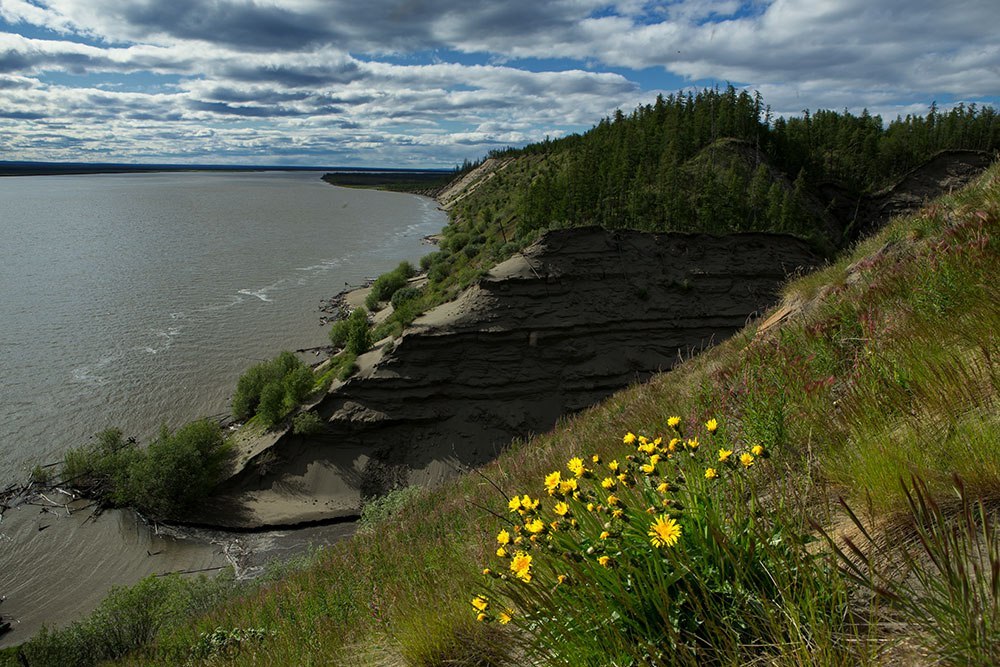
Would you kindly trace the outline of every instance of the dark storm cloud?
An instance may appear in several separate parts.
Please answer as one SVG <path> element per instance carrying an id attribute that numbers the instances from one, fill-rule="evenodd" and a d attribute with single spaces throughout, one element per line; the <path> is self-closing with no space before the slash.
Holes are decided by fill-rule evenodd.
<path id="1" fill-rule="evenodd" d="M 209 112 L 217 114 L 259 118 L 278 117 L 301 116 L 311 112 L 301 111 L 284 107 L 273 106 L 243 105 L 237 106 L 222 102 L 215 102 L 196 100 L 190 100 L 187 105 L 193 110 Z"/>
<path id="2" fill-rule="evenodd" d="M 284 91 L 237 88 L 230 86 L 216 86 L 204 90 L 201 94 L 205 97 L 221 102 L 238 104 L 255 103 L 263 105 L 273 105 L 299 101 L 314 97 L 312 93 L 305 91 Z"/>
<path id="3" fill-rule="evenodd" d="M 359 77 L 359 66 L 351 61 L 336 65 L 306 64 L 258 64 L 233 62 L 222 67 L 220 73 L 224 77 L 247 83 L 268 82 L 277 82 L 290 87 L 322 86 L 349 83 Z"/>
<path id="4" fill-rule="evenodd" d="M 33 65 L 33 59 L 29 58 L 27 54 L 11 50 L 0 52 L 0 72 L 23 73 L 31 70 Z"/>
<path id="5" fill-rule="evenodd" d="M 47 117 L 46 115 L 38 112 L 16 111 L 7 111 L 0 109 L 0 117 L 5 118 L 19 120 L 39 120 Z"/>
<path id="6" fill-rule="evenodd" d="M 29 89 L 38 83 L 34 80 L 22 77 L 0 75 L 0 90 Z"/>
<path id="7" fill-rule="evenodd" d="M 298 50 L 313 44 L 329 40 L 329 31 L 322 28 L 324 21 L 317 21 L 317 16 L 271 6 L 264 6 L 251 2 L 236 2 L 192 0 L 148 0 L 144 2 L 110 3 L 114 8 L 110 11 L 133 28 L 156 33 L 164 33 L 184 39 L 196 39 L 235 46 L 250 50 Z"/>

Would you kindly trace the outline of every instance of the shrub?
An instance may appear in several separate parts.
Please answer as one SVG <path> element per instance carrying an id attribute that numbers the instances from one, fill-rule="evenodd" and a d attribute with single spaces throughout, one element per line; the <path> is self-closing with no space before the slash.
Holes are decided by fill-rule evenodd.
<path id="1" fill-rule="evenodd" d="M 417 486 L 412 486 L 394 489 L 385 495 L 366 502 L 362 509 L 361 515 L 358 521 L 358 530 L 370 532 L 399 513 L 402 508 L 413 498 L 420 495 L 424 489 Z"/>
<path id="2" fill-rule="evenodd" d="M 218 425 L 206 420 L 189 423 L 171 434 L 164 426 L 159 437 L 142 450 L 134 440 L 123 441 L 120 430 L 110 429 L 98 435 L 96 443 L 67 451 L 63 472 L 68 484 L 110 505 L 131 507 L 155 516 L 172 516 L 184 511 L 206 496 L 222 475 L 229 450 Z"/>
<path id="3" fill-rule="evenodd" d="M 264 426 L 268 427 L 276 423 L 304 400 L 313 389 L 315 381 L 311 370 L 291 352 L 283 351 L 274 359 L 253 366 L 240 377 L 233 399 L 233 414 L 235 418 L 245 420 L 257 414 Z"/>
<path id="4" fill-rule="evenodd" d="M 203 612 L 235 591 L 239 586 L 229 574 L 211 578 L 182 579 L 178 574 L 158 577 L 153 574 L 130 587 L 115 587 L 89 617 L 60 630 L 43 629 L 20 648 L 29 665 L 41 667 L 84 667 L 119 658 L 149 643 L 161 630 L 183 623 L 189 615 Z M 176 662 L 183 662 L 184 656 L 178 655 Z"/>
<path id="5" fill-rule="evenodd" d="M 52 481 L 54 474 L 53 470 L 48 467 L 44 467 L 37 463 L 32 469 L 29 476 L 30 482 L 39 485 L 45 485 Z"/>
<path id="6" fill-rule="evenodd" d="M 418 298 L 422 295 L 422 291 L 418 288 L 412 287 L 403 287 L 394 293 L 391 299 L 391 304 L 395 310 L 398 310 L 403 302 L 411 301 Z"/>
<path id="7" fill-rule="evenodd" d="M 132 460 L 139 455 L 135 439 L 125 440 L 121 429 L 111 428 L 96 434 L 93 442 L 78 448 L 70 448 L 64 455 L 62 470 L 62 476 L 66 483 L 93 497 L 111 501 L 111 497 L 117 489 L 122 488 L 127 484 L 127 476 Z"/>
<path id="8" fill-rule="evenodd" d="M 297 434 L 307 435 L 317 433 L 322 431 L 324 427 L 324 423 L 315 412 L 307 411 L 296 414 L 292 419 L 292 433 Z"/>
<path id="9" fill-rule="evenodd" d="M 359 308 L 352 312 L 347 321 L 347 331 L 344 349 L 347 354 L 355 356 L 362 354 L 370 349 L 373 342 L 371 336 L 370 325 L 367 318 L 367 313 L 363 308 Z"/>
<path id="10" fill-rule="evenodd" d="M 365 302 L 366 307 L 370 310 L 375 310 L 380 302 L 389 300 L 397 290 L 405 286 L 409 278 L 417 272 L 409 262 L 402 262 L 393 271 L 383 274 L 376 279 Z"/>

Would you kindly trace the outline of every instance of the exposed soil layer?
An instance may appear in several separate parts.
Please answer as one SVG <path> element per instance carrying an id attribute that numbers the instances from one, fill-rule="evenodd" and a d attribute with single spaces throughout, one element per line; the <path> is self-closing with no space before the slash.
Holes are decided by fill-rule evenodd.
<path id="1" fill-rule="evenodd" d="M 514 438 L 549 429 L 562 416 L 590 406 L 619 389 L 673 366 L 678 360 L 741 329 L 749 318 L 775 302 L 777 289 L 791 272 L 816 265 L 818 260 L 803 241 L 784 235 L 742 234 L 722 237 L 694 234 L 658 234 L 585 228 L 550 232 L 531 248 L 498 266 L 455 301 L 440 306 L 417 320 L 393 346 L 385 345 L 359 358 L 360 373 L 334 388 L 313 407 L 327 424 L 324 434 L 307 436 L 278 433 L 244 443 L 240 467 L 197 521 L 231 526 L 284 525 L 356 514 L 364 497 L 380 494 L 398 484 L 432 484 L 462 468 L 486 462 Z"/>

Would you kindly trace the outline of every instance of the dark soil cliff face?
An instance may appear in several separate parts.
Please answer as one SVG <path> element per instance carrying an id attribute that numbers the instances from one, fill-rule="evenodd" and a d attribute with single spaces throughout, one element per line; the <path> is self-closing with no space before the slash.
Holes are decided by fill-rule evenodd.
<path id="1" fill-rule="evenodd" d="M 287 524 L 355 514 L 363 496 L 379 494 L 398 484 L 433 483 L 463 467 L 485 462 L 516 437 L 550 429 L 561 416 L 585 408 L 625 386 L 672 367 L 680 359 L 741 329 L 749 318 L 775 302 L 777 289 L 791 272 L 818 263 L 805 242 L 783 235 L 741 234 L 724 237 L 682 234 L 650 234 L 586 228 L 551 232 L 523 253 L 495 267 L 478 285 L 414 322 L 391 351 L 376 350 L 359 359 L 363 370 L 347 383 L 334 389 L 313 408 L 328 424 L 325 433 L 307 437 L 284 434 L 254 457 L 219 491 L 228 509 L 211 518 L 211 522 L 236 525 Z"/>

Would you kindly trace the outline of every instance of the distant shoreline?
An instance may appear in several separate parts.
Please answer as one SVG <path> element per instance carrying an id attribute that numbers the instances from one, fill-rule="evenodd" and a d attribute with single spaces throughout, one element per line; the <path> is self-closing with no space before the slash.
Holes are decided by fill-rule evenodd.
<path id="1" fill-rule="evenodd" d="M 198 165 L 95 163 L 64 163 L 0 161 L 0 176 L 72 175 L 180 172 L 261 172 L 269 171 L 337 173 L 342 174 L 391 175 L 397 179 L 402 176 L 423 175 L 445 175 L 453 172 L 446 169 L 417 169 L 362 167 L 289 166 L 275 165 Z"/>

